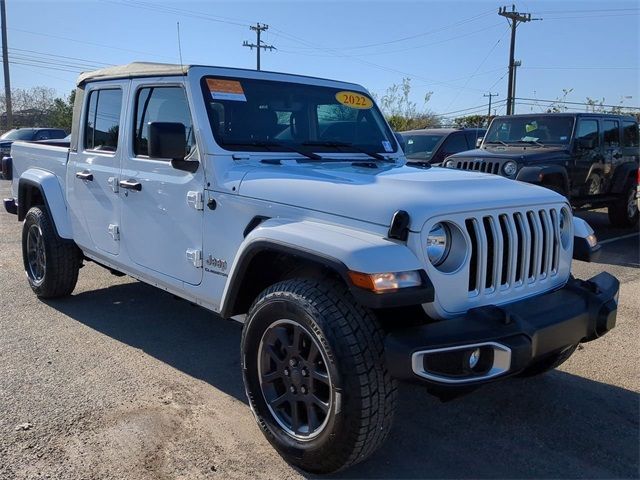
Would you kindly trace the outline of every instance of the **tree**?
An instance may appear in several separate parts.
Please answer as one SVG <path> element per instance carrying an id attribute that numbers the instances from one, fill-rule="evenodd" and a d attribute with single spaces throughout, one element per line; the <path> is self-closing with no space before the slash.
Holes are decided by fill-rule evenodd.
<path id="1" fill-rule="evenodd" d="M 380 98 L 380 107 L 388 122 L 395 131 L 400 131 L 440 126 L 440 120 L 433 112 L 429 111 L 425 108 L 427 103 L 430 99 L 433 92 L 427 92 L 424 97 L 424 103 L 423 108 L 419 108 L 416 102 L 410 100 L 411 86 L 411 80 L 408 78 L 403 78 L 402 83 L 390 86 Z"/>
<path id="2" fill-rule="evenodd" d="M 15 127 L 49 127 L 62 128 L 70 132 L 75 91 L 71 92 L 67 99 L 57 97 L 54 89 L 43 86 L 36 86 L 28 89 L 18 88 L 12 89 L 12 102 Z M 6 109 L 5 96 L 0 94 L 0 109 L 3 120 L 1 125 L 5 125 Z"/>
<path id="3" fill-rule="evenodd" d="M 49 126 L 57 128 L 61 128 L 68 132 L 71 132 L 72 122 L 73 108 L 75 97 L 75 90 L 73 90 L 66 101 L 60 98 L 55 98 L 52 106 L 49 112 Z"/>
<path id="4" fill-rule="evenodd" d="M 469 115 L 455 118 L 453 123 L 457 127 L 472 127 L 479 128 L 489 124 L 493 117 L 488 117 L 485 115 L 474 114 L 476 115 Z"/>

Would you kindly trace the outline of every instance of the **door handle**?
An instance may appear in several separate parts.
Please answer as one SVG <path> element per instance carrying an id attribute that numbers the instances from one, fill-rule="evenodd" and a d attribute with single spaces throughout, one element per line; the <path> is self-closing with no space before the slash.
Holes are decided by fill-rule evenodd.
<path id="1" fill-rule="evenodd" d="M 119 181 L 118 185 L 122 188 L 125 189 L 132 190 L 141 191 L 142 187 L 141 183 L 136 181 L 133 179 L 128 179 L 130 180 L 125 180 Z"/>
<path id="2" fill-rule="evenodd" d="M 75 173 L 76 177 L 82 180 L 89 181 L 93 181 L 93 174 L 86 170 L 84 171 Z"/>

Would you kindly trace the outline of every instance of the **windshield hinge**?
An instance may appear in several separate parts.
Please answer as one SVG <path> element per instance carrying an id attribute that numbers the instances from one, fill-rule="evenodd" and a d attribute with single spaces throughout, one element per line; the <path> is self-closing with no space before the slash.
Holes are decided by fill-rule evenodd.
<path id="1" fill-rule="evenodd" d="M 250 159 L 250 155 L 249 154 L 245 154 L 235 153 L 232 156 L 233 160 L 248 160 Z"/>
<path id="2" fill-rule="evenodd" d="M 189 191 L 187 194 L 187 204 L 191 207 L 197 210 L 204 210 L 204 200 L 203 193 L 198 191 Z"/>
<path id="3" fill-rule="evenodd" d="M 186 249 L 186 259 L 196 268 L 202 268 L 203 264 L 202 250 L 192 249 Z"/>

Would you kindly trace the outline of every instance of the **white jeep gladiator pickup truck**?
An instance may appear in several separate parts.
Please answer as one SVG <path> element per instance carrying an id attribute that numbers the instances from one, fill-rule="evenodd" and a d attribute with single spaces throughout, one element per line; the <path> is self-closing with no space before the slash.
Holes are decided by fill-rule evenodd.
<path id="1" fill-rule="evenodd" d="M 407 166 L 400 144 L 366 90 L 357 84 L 294 75 L 214 67 L 135 63 L 82 74 L 78 80 L 70 147 L 19 142 L 12 144 L 12 196 L 4 206 L 24 222 L 22 237 L 24 264 L 29 284 L 38 297 L 49 298 L 72 294 L 83 262 L 92 261 L 117 274 L 126 274 L 229 318 L 240 318 L 244 323 L 240 348 L 242 372 L 250 406 L 264 435 L 287 460 L 308 472 L 333 472 L 366 458 L 382 444 L 390 429 L 396 401 L 396 380 L 420 381 L 438 394 L 464 391 L 513 375 L 532 375 L 556 367 L 573 353 L 579 343 L 597 339 L 615 326 L 619 282 L 606 272 L 584 282 L 570 275 L 576 233 L 593 240 L 587 225 L 574 218 L 566 199 L 550 190 L 483 173 Z"/>

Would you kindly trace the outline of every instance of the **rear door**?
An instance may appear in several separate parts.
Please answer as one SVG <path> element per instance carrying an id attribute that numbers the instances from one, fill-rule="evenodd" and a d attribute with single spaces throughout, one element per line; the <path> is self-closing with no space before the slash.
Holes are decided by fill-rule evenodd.
<path id="1" fill-rule="evenodd" d="M 66 185 L 71 220 L 74 231 L 74 238 L 79 244 L 97 252 L 118 255 L 120 250 L 119 231 L 121 204 L 114 185 L 120 170 L 124 150 L 121 139 L 120 125 L 125 125 L 125 111 L 123 104 L 129 81 L 125 80 L 117 82 L 100 82 L 89 86 L 85 94 L 86 101 L 83 110 L 77 151 L 70 151 Z"/>
<path id="2" fill-rule="evenodd" d="M 196 286 L 202 279 L 202 252 L 204 168 L 202 162 L 194 173 L 174 168 L 170 159 L 153 159 L 148 157 L 149 122 L 178 122 L 184 124 L 187 137 L 185 152 L 189 158 L 195 159 L 200 156 L 196 146 L 192 119 L 185 89 L 182 83 L 168 84 L 156 84 L 143 79 L 132 82 L 131 105 L 131 140 L 120 177 L 120 193 L 123 203 L 122 223 L 123 239 L 130 259 L 140 266 Z M 122 185 L 135 186 L 128 189 Z"/>

